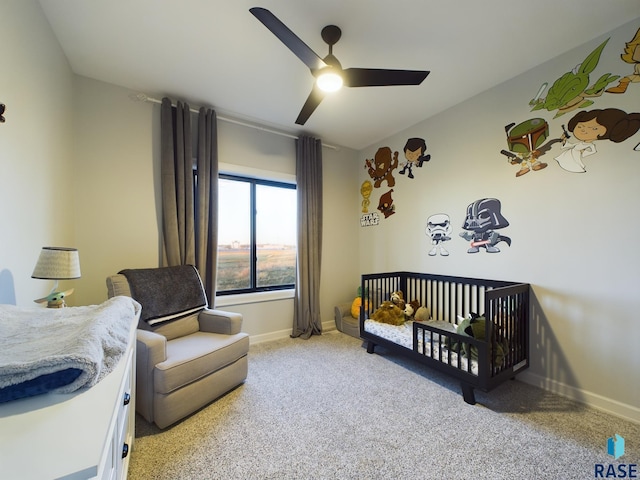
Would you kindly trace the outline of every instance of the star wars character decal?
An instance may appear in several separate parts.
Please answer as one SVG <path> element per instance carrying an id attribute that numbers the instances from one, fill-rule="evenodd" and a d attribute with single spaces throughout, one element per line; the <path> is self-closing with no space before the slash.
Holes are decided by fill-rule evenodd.
<path id="1" fill-rule="evenodd" d="M 374 226 L 379 224 L 380 219 L 378 213 L 375 212 L 369 213 L 370 199 L 369 199 L 373 190 L 373 186 L 369 180 L 366 180 L 362 183 L 360 191 L 363 198 L 362 203 L 362 207 L 361 226 Z"/>
<path id="2" fill-rule="evenodd" d="M 619 109 L 611 108 L 605 109 L 583 110 L 574 115 L 567 125 L 569 132 L 564 132 L 562 138 L 562 152 L 554 158 L 560 167 L 569 172 L 576 173 L 586 173 L 586 168 L 583 159 L 597 153 L 595 142 L 599 140 L 609 140 L 615 143 L 623 142 L 640 131 L 640 113 L 627 113 Z M 571 132 L 576 141 L 568 142 Z M 637 145 L 634 150 L 639 150 Z"/>
<path id="3" fill-rule="evenodd" d="M 621 94 L 626 92 L 630 83 L 640 83 L 640 29 L 639 27 L 631 41 L 626 42 L 624 50 L 620 57 L 624 62 L 633 66 L 633 73 L 627 75 L 620 78 L 618 85 L 607 89 L 607 93 Z"/>
<path id="4" fill-rule="evenodd" d="M 577 109 L 587 108 L 595 102 L 591 99 L 604 95 L 607 86 L 621 77 L 607 72 L 600 76 L 597 81 L 590 86 L 590 75 L 597 67 L 603 50 L 609 40 L 608 38 L 592 51 L 583 61 L 554 81 L 546 96 L 541 98 L 548 84 L 544 82 L 535 97 L 529 103 L 532 111 L 544 109 L 548 111 L 556 111 L 555 118 Z"/>
<path id="5" fill-rule="evenodd" d="M 374 182 L 374 187 L 379 188 L 384 181 L 390 189 L 395 186 L 395 179 L 393 175 L 393 171 L 398 168 L 398 151 L 392 152 L 390 147 L 386 146 L 378 149 L 373 159 L 365 159 L 365 166 L 369 175 Z"/>
<path id="6" fill-rule="evenodd" d="M 361 185 L 360 192 L 363 198 L 362 203 L 362 213 L 368 213 L 368 209 L 370 204 L 370 198 L 373 188 L 373 186 L 370 181 L 366 180 Z"/>
<path id="7" fill-rule="evenodd" d="M 396 183 L 393 173 L 398 167 L 398 151 L 392 152 L 391 147 L 385 146 L 378 149 L 373 159 L 365 159 L 365 166 L 368 174 L 373 181 L 373 188 L 378 189 L 385 183 L 391 189 L 380 196 L 377 209 L 381 213 L 387 218 L 395 213 L 395 206 L 391 194 Z M 379 225 L 380 219 L 377 213 L 368 213 L 368 208 L 372 191 L 369 191 L 371 183 L 367 180 L 362 184 L 361 193 L 364 199 L 362 212 L 364 213 L 361 218 L 361 226 L 372 226 Z"/>
<path id="8" fill-rule="evenodd" d="M 501 214 L 501 202 L 495 198 L 482 198 L 468 205 L 464 222 L 462 227 L 464 231 L 459 233 L 460 237 L 470 242 L 470 247 L 466 253 L 478 253 L 482 247 L 488 253 L 499 253 L 500 249 L 497 245 L 502 242 L 511 245 L 511 238 L 500 234 L 496 231 L 509 226 L 509 221 Z"/>
<path id="9" fill-rule="evenodd" d="M 407 178 L 414 179 L 413 170 L 413 166 L 420 168 L 422 167 L 424 162 L 428 162 L 431 158 L 431 154 L 426 154 L 427 147 L 426 142 L 423 138 L 409 138 L 404 147 L 404 156 L 407 161 L 401 165 L 404 167 L 397 173 L 404 175 L 408 171 Z"/>
<path id="10" fill-rule="evenodd" d="M 387 218 L 395 213 L 395 206 L 393 203 L 392 192 L 395 190 L 391 189 L 380 197 L 379 204 L 377 208 L 384 216 L 384 218 Z"/>
<path id="11" fill-rule="evenodd" d="M 443 243 L 451 240 L 450 234 L 452 230 L 452 228 L 449 215 L 441 213 L 432 215 L 427 218 L 427 226 L 425 230 L 426 235 L 430 238 L 432 247 L 428 254 L 430 256 L 434 256 L 439 255 L 448 257 L 449 253 L 444 246 Z"/>
<path id="12" fill-rule="evenodd" d="M 505 130 L 507 137 L 508 151 L 503 149 L 500 153 L 506 156 L 510 164 L 515 165 L 519 165 L 520 169 L 516 172 L 515 176 L 519 177 L 531 171 L 541 171 L 549 165 L 539 160 L 540 157 L 549 151 L 554 143 L 562 142 L 562 138 L 553 139 L 543 144 L 549 134 L 549 125 L 543 118 L 533 118 L 516 125 L 513 123 L 505 126 Z"/>

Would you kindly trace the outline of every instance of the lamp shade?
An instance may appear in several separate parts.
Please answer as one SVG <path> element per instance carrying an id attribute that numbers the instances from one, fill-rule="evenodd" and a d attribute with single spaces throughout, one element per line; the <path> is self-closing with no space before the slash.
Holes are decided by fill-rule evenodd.
<path id="1" fill-rule="evenodd" d="M 32 278 L 43 279 L 62 280 L 80 278 L 81 275 L 78 250 L 74 248 L 58 247 L 43 247 L 34 270 L 32 274 Z"/>

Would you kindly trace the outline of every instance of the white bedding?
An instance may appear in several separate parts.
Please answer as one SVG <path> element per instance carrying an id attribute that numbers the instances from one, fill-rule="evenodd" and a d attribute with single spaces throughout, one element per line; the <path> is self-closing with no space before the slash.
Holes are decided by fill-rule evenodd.
<path id="1" fill-rule="evenodd" d="M 406 348 L 413 350 L 413 321 L 406 322 L 402 325 L 398 326 L 383 323 L 368 319 L 364 323 L 364 327 L 365 331 L 386 339 Z M 440 340 L 436 334 L 433 343 L 429 341 L 426 344 L 426 353 L 423 352 L 422 335 L 420 335 L 418 345 L 418 353 L 423 354 L 436 360 L 440 359 L 440 354 L 442 354 L 442 362 L 449 364 L 449 355 L 451 355 L 451 365 L 458 367 L 458 354 L 445 347 L 440 349 Z M 452 331 L 452 325 L 447 322 L 433 321 L 426 324 L 437 327 L 447 331 Z M 468 359 L 463 354 L 461 357 L 461 370 L 468 371 Z M 478 374 L 478 368 L 476 360 L 471 360 L 471 372 L 474 376 Z M 430 341 L 430 330 L 425 331 L 426 339 Z M 433 352 L 430 351 L 433 345 Z"/>

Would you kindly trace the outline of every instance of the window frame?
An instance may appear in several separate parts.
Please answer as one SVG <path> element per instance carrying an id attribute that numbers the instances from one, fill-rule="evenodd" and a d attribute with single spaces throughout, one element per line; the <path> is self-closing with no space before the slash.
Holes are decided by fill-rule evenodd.
<path id="1" fill-rule="evenodd" d="M 250 219 L 250 287 L 237 289 L 224 290 L 219 291 L 216 286 L 216 297 L 224 297 L 234 295 L 240 295 L 269 292 L 295 289 L 295 283 L 265 286 L 261 287 L 257 286 L 258 270 L 257 244 L 256 219 L 257 210 L 256 205 L 256 189 L 258 185 L 265 186 L 297 190 L 297 184 L 284 181 L 273 180 L 236 173 L 218 172 L 218 179 L 222 179 L 247 183 L 249 184 L 250 210 L 251 214 Z M 296 245 L 296 268 L 297 266 L 297 243 Z"/>

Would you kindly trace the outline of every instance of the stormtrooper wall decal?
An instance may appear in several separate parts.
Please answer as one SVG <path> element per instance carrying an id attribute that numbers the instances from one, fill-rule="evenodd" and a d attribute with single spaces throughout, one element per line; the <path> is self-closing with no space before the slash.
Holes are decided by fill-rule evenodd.
<path id="1" fill-rule="evenodd" d="M 435 256 L 439 253 L 442 256 L 448 256 L 449 253 L 442 244 L 445 242 L 451 240 L 450 234 L 452 229 L 450 218 L 447 214 L 440 213 L 432 215 L 427 218 L 427 226 L 425 232 L 431 239 L 432 248 L 428 253 L 429 256 Z"/>

